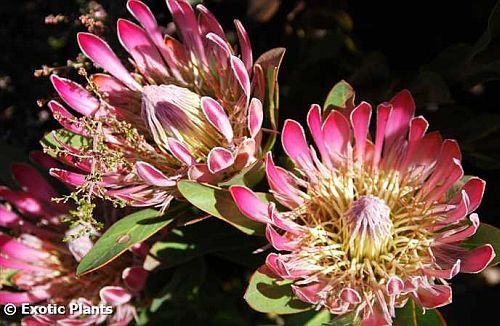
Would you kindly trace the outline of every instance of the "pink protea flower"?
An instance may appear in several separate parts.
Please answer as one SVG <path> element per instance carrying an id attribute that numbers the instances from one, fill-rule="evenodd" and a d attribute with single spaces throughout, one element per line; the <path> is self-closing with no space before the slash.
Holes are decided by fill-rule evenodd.
<path id="1" fill-rule="evenodd" d="M 376 130 L 372 139 L 368 134 L 372 110 L 370 104 L 362 101 L 347 117 L 338 111 L 322 112 L 318 105 L 312 105 L 307 117 L 308 126 L 318 152 L 307 144 L 303 128 L 296 121 L 286 120 L 282 134 L 282 146 L 297 168 L 295 173 L 275 166 L 270 153 L 266 158 L 266 172 L 271 191 L 276 201 L 287 209 L 278 212 L 275 203 L 265 204 L 248 188 L 241 186 L 231 186 L 231 193 L 241 211 L 250 218 L 267 224 L 266 235 L 270 243 L 279 253 L 269 253 L 265 266 L 275 277 L 293 281 L 292 289 L 297 297 L 318 307 L 325 307 L 335 314 L 343 314 L 353 310 L 369 325 L 389 325 L 397 307 L 403 306 L 410 297 L 425 308 L 435 308 L 451 303 L 452 291 L 447 281 L 459 273 L 477 273 L 484 269 L 495 255 L 492 245 L 485 245 L 469 251 L 460 246 L 461 241 L 474 234 L 479 226 L 478 216 L 471 213 L 479 206 L 486 182 L 473 176 L 450 198 L 449 191 L 463 176 L 460 151 L 456 140 L 442 139 L 438 132 L 427 132 L 428 123 L 422 116 L 414 117 L 415 105 L 409 91 L 402 91 L 388 103 L 380 104 L 377 109 Z"/>
<path id="2" fill-rule="evenodd" d="M 93 243 L 89 236 L 77 236 L 78 229 L 70 229 L 59 221 L 69 212 L 67 205 L 52 202 L 51 198 L 57 196 L 57 192 L 32 166 L 17 163 L 13 168 L 13 173 L 22 190 L 14 191 L 4 187 L 0 187 L 0 198 L 4 200 L 0 207 L 0 301 L 1 306 L 9 303 L 19 305 L 26 303 L 37 305 L 54 304 L 67 306 L 66 315 L 38 315 L 24 318 L 25 324 L 30 325 L 81 325 L 97 324 L 105 321 L 110 325 L 127 325 L 136 315 L 134 300 L 144 285 L 148 274 L 141 266 L 143 257 L 125 254 L 103 268 L 84 276 L 76 277 L 76 268 L 80 260 L 92 248 Z M 105 308 L 94 314 L 77 313 L 69 314 L 69 304 L 79 305 L 87 309 L 98 306 L 112 306 L 111 312 Z M 70 241 L 64 241 L 64 237 L 70 237 Z M 49 159 L 38 156 L 46 162 Z"/>
<path id="3" fill-rule="evenodd" d="M 139 0 L 129 0 L 126 6 L 141 26 L 125 19 L 117 20 L 118 39 L 130 56 L 135 72 L 128 71 L 107 43 L 96 35 L 85 33 L 78 33 L 78 42 L 83 53 L 110 74 L 96 74 L 89 77 L 87 89 L 67 79 L 52 75 L 51 80 L 61 99 L 83 117 L 77 118 L 56 101 L 48 103 L 54 116 L 67 130 L 90 138 L 92 145 L 78 149 L 62 143 L 64 150 L 59 153 L 59 158 L 82 172 L 53 170 L 52 174 L 68 183 L 81 187 L 92 180 L 91 191 L 102 197 L 117 198 L 135 206 L 147 206 L 156 205 L 166 209 L 173 196 L 177 179 L 186 177 L 205 182 L 215 183 L 254 163 L 260 155 L 263 117 L 262 101 L 265 93 L 265 79 L 262 65 L 254 64 L 248 35 L 239 21 L 234 20 L 239 41 L 239 53 L 229 44 L 219 23 L 203 5 L 198 5 L 198 18 L 189 2 L 182 0 L 166 0 L 182 42 L 162 32 L 149 8 Z"/>

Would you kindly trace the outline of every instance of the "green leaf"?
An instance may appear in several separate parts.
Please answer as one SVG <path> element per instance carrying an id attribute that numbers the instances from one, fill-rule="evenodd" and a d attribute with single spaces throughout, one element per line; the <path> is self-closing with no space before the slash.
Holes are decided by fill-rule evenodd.
<path id="1" fill-rule="evenodd" d="M 228 187 L 232 185 L 244 185 L 248 187 L 253 187 L 261 181 L 265 174 L 265 169 L 263 161 L 260 160 L 245 168 L 237 174 L 227 181 L 218 184 L 221 187 Z"/>
<path id="2" fill-rule="evenodd" d="M 284 314 L 292 314 L 312 309 L 311 305 L 303 302 L 295 298 L 290 283 L 281 284 L 271 277 L 269 272 L 266 267 L 262 267 L 254 273 L 250 279 L 248 287 L 245 293 L 244 298 L 250 306 L 252 308 L 257 311 L 265 313 Z"/>
<path id="3" fill-rule="evenodd" d="M 434 309 L 426 309 L 424 314 L 423 309 L 417 305 L 411 298 L 403 308 L 396 309 L 396 316 L 393 322 L 394 326 L 430 326 L 447 325 L 443 317 L 438 310 Z"/>
<path id="4" fill-rule="evenodd" d="M 258 223 L 250 219 L 241 213 L 239 209 L 234 202 L 229 191 L 197 183 L 197 182 L 187 180 L 183 180 L 178 183 L 178 189 L 185 199 L 189 201 L 194 206 L 213 216 L 223 220 L 228 223 L 234 226 L 246 234 L 255 235 L 260 235 L 264 234 L 264 226 L 262 223 Z"/>
<path id="5" fill-rule="evenodd" d="M 352 109 L 354 106 L 354 100 L 355 94 L 354 90 L 351 85 L 349 85 L 346 81 L 342 80 L 334 85 L 330 91 L 324 103 L 323 108 L 326 110 L 334 108 L 348 109 Z"/>
<path id="6" fill-rule="evenodd" d="M 97 269 L 115 259 L 135 244 L 142 242 L 172 222 L 177 217 L 184 213 L 186 206 L 171 207 L 163 216 L 159 211 L 151 209 L 144 209 L 129 215 L 119 220 L 110 227 L 98 240 L 86 256 L 82 259 L 77 268 L 77 275 L 85 274 Z"/>
<path id="7" fill-rule="evenodd" d="M 330 325 L 331 315 L 327 309 L 320 311 L 310 311 L 304 312 L 289 316 L 285 320 L 285 325 L 290 326 L 311 326 Z"/>
<path id="8" fill-rule="evenodd" d="M 192 290 L 201 284 L 205 276 L 206 270 L 204 259 L 196 259 L 181 266 L 175 270 L 171 279 L 155 297 L 151 303 L 150 308 L 151 313 L 159 311 L 164 303 L 170 301 L 183 301 L 187 301 L 186 298 Z"/>
<path id="9" fill-rule="evenodd" d="M 492 266 L 500 263 L 500 229 L 485 223 L 481 223 L 478 229 L 475 234 L 471 237 L 462 242 L 462 246 L 469 249 L 472 249 L 488 244 L 492 245 L 494 249 L 497 254 L 489 266 Z"/>
<path id="10" fill-rule="evenodd" d="M 80 135 L 78 135 L 64 129 L 59 129 L 48 133 L 40 140 L 40 144 L 46 149 L 47 153 L 53 157 L 56 157 L 57 150 L 61 149 L 61 146 L 57 140 L 71 146 L 75 148 L 81 148 L 90 146 L 91 142 L 90 139 Z"/>
<path id="11" fill-rule="evenodd" d="M 329 325 L 332 326 L 352 326 L 357 325 L 355 326 L 361 325 L 361 320 L 359 317 L 355 319 L 355 311 L 351 311 L 351 312 L 346 313 L 333 319 Z"/>

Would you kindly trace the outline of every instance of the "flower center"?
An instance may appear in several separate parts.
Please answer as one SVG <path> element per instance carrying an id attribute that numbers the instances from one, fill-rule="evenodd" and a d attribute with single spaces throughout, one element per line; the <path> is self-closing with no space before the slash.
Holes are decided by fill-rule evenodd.
<path id="1" fill-rule="evenodd" d="M 184 143 L 195 157 L 202 157 L 207 155 L 211 148 L 216 147 L 220 142 L 217 131 L 210 125 L 204 117 L 201 107 L 200 96 L 187 89 L 173 85 L 164 85 L 156 86 L 150 85 L 144 87 L 142 99 L 142 116 L 156 143 L 163 149 L 168 149 L 168 138 L 175 138 Z"/>
<path id="2" fill-rule="evenodd" d="M 349 254 L 354 258 L 362 259 L 363 257 L 374 258 L 386 250 L 388 243 L 392 237 L 392 230 L 393 226 L 390 217 L 390 209 L 383 200 L 375 196 L 367 195 L 361 197 L 353 202 L 350 208 L 343 216 L 348 227 L 349 237 Z"/>

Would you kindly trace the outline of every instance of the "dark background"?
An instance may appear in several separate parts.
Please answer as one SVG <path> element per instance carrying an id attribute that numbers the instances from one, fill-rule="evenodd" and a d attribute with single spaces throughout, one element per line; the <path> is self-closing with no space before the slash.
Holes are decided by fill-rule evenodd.
<path id="1" fill-rule="evenodd" d="M 465 173 L 477 175 L 487 181 L 486 195 L 478 212 L 482 221 L 499 226 L 497 205 L 500 198 L 500 68 L 500 11 L 495 15 L 495 1 L 368 1 L 224 0 L 204 2 L 234 39 L 233 18 L 241 19 L 250 35 L 255 57 L 271 47 L 284 46 L 287 50 L 280 77 L 281 99 L 280 122 L 289 117 L 303 122 L 310 103 L 322 103 L 330 88 L 341 79 L 347 80 L 357 90 L 357 97 L 375 104 L 388 99 L 398 90 L 409 88 L 416 98 L 417 113 L 425 116 L 431 123 L 430 130 L 440 130 L 445 138 L 456 138 L 462 146 Z M 99 32 L 109 40 L 115 50 L 119 48 L 115 34 L 115 22 L 118 17 L 132 18 L 126 11 L 124 0 L 105 1 L 65 0 L 1 0 L 0 5 L 0 164 L 2 181 L 12 160 L 25 157 L 30 150 L 39 148 L 38 141 L 45 132 L 57 127 L 43 103 L 54 95 L 46 76 L 34 77 L 34 71 L 47 64 L 46 71 L 58 66 L 60 73 L 75 77 L 75 72 L 65 67 L 68 59 L 75 61 L 78 53 L 75 33 L 86 29 L 78 18 L 82 15 L 97 18 Z M 453 279 L 454 301 L 442 310 L 450 325 L 492 324 L 500 299 L 499 288 L 484 276 L 461 275 Z M 245 311 L 228 312 L 223 318 L 231 325 L 232 314 L 238 315 L 241 323 L 259 319 L 243 306 L 240 292 L 244 285 L 241 275 L 247 271 L 211 257 L 205 268 L 207 275 L 218 275 L 212 285 L 225 283 L 223 291 L 231 291 L 237 306 Z M 164 0 L 145 1 L 165 27 L 170 20 Z M 211 313 L 219 308 L 205 304 L 199 297 L 196 305 L 199 322 L 214 322 Z M 45 16 L 63 14 L 59 24 L 45 24 Z"/>

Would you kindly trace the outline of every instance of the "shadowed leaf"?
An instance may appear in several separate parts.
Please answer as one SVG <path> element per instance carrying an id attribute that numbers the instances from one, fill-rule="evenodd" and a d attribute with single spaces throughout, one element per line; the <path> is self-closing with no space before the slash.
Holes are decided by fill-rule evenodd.
<path id="1" fill-rule="evenodd" d="M 265 313 L 286 314 L 292 314 L 312 309 L 311 305 L 303 302 L 295 298 L 290 283 L 278 284 L 276 280 L 270 276 L 269 272 L 265 266 L 255 272 L 250 279 L 248 287 L 245 293 L 244 298 L 247 302 L 254 310 Z"/>
<path id="2" fill-rule="evenodd" d="M 443 317 L 438 310 L 434 309 L 426 309 L 424 314 L 423 309 L 418 306 L 414 301 L 410 299 L 403 308 L 396 309 L 396 316 L 393 321 L 394 326 L 432 326 L 447 325 Z"/>

